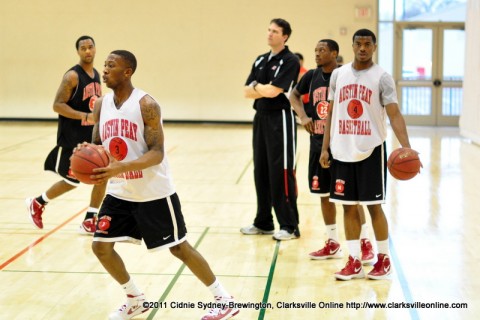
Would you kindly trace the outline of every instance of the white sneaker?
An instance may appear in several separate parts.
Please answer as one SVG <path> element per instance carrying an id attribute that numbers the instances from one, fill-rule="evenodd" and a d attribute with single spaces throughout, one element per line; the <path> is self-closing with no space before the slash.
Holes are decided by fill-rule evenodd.
<path id="1" fill-rule="evenodd" d="M 295 239 L 299 238 L 294 234 L 296 233 L 289 233 L 288 231 L 281 229 L 273 235 L 273 239 L 282 241 L 283 240 L 288 240 Z"/>
<path id="2" fill-rule="evenodd" d="M 149 310 L 148 303 L 146 303 L 146 299 L 144 294 L 136 296 L 131 295 L 127 295 L 127 301 L 120 308 L 109 314 L 109 320 L 125 320 L 130 319 Z"/>
<path id="3" fill-rule="evenodd" d="M 215 303 L 221 305 L 219 304 L 223 304 L 223 307 L 213 308 L 210 309 L 208 313 L 201 318 L 201 320 L 218 320 L 229 319 L 233 317 L 239 313 L 239 309 L 234 306 L 230 306 L 229 304 L 230 302 L 234 302 L 233 297 L 228 298 L 222 297 L 215 297 Z"/>
<path id="4" fill-rule="evenodd" d="M 253 224 L 246 227 L 241 228 L 240 231 L 242 234 L 249 235 L 259 235 L 263 234 L 268 235 L 274 234 L 274 231 L 272 230 L 265 230 L 255 227 Z"/>

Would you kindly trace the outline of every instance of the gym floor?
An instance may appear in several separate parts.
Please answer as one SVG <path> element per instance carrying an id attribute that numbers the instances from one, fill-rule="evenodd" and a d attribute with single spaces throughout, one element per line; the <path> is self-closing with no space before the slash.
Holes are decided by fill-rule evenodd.
<path id="1" fill-rule="evenodd" d="M 346 258 L 326 261 L 309 261 L 308 253 L 321 248 L 326 240 L 319 199 L 309 193 L 307 179 L 309 138 L 302 128 L 298 128 L 297 174 L 302 238 L 278 243 L 269 236 L 243 236 L 238 229 L 252 222 L 256 207 L 253 175 L 250 125 L 167 124 L 165 126 L 166 149 L 189 232 L 188 241 L 202 253 L 218 277 L 238 302 L 247 304 L 234 319 L 477 319 L 479 312 L 480 280 L 476 276 L 480 255 L 476 245 L 480 240 L 479 196 L 480 184 L 480 147 L 462 138 L 455 128 L 408 127 L 412 147 L 420 152 L 423 168 L 421 174 L 409 181 L 397 181 L 389 176 L 387 188 L 387 202 L 383 207 L 389 222 L 391 251 L 394 272 L 389 280 L 368 280 L 336 281 L 332 274 L 345 266 Z M 43 161 L 56 140 L 56 123 L 1 122 L 0 163 L 2 167 L 0 195 L 4 208 L 0 212 L 0 281 L 3 285 L 0 293 L 1 319 L 106 319 L 109 312 L 125 302 L 123 291 L 105 271 L 90 250 L 91 237 L 77 234 L 88 203 L 91 186 L 83 185 L 48 204 L 44 214 L 44 230 L 36 230 L 29 220 L 24 202 L 25 197 L 38 195 L 59 179 L 53 174 L 43 171 Z M 202 303 L 212 302 L 210 292 L 167 250 L 149 254 L 144 245 L 117 244 L 117 248 L 137 284 L 158 307 L 134 319 L 200 319 L 203 314 Z M 344 244 L 342 209 L 337 206 L 340 237 Z M 387 145 L 389 151 L 399 146 L 390 130 Z M 374 240 L 370 219 L 367 215 L 370 237 Z M 267 309 L 257 308 L 263 303 Z"/>

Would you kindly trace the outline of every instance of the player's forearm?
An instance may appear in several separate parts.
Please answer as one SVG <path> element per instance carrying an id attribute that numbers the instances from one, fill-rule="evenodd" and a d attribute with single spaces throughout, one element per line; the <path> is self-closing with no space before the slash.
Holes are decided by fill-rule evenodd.
<path id="1" fill-rule="evenodd" d="M 330 146 L 330 135 L 331 131 L 332 115 L 333 103 L 330 103 L 324 130 L 324 134 L 322 146 L 322 152 L 327 151 L 329 151 L 328 150 Z"/>
<path id="2" fill-rule="evenodd" d="M 410 148 L 410 144 L 406 128 L 406 124 L 404 119 L 399 109 L 398 104 L 392 103 L 385 106 L 386 111 L 390 121 L 390 124 L 394 133 L 402 147 Z"/>
<path id="3" fill-rule="evenodd" d="M 84 121 L 89 120 L 85 118 L 89 116 L 89 114 L 88 113 L 76 110 L 70 107 L 68 104 L 64 103 L 56 102 L 55 104 L 54 102 L 53 110 L 57 113 L 67 118 L 75 119 Z"/>
<path id="4" fill-rule="evenodd" d="M 291 94 L 289 98 L 292 107 L 296 113 L 298 117 L 302 120 L 308 117 L 305 111 L 305 109 L 302 101 L 301 96 L 298 90 L 294 89 Z"/>
<path id="5" fill-rule="evenodd" d="M 253 88 L 254 87 L 249 85 L 244 87 L 244 97 L 250 99 L 258 99 L 263 97 Z"/>
<path id="6" fill-rule="evenodd" d="M 140 157 L 138 159 L 122 163 L 122 172 L 143 170 L 147 168 L 161 163 L 164 158 L 164 154 L 163 150 L 149 150 L 144 154 Z"/>
<path id="7" fill-rule="evenodd" d="M 256 92 L 258 92 L 262 97 L 269 98 L 273 98 L 277 96 L 284 91 L 283 90 L 283 89 L 276 87 L 270 84 L 257 84 L 254 88 Z"/>
<path id="8" fill-rule="evenodd" d="M 390 123 L 393 131 L 398 140 L 402 147 L 409 148 L 411 148 L 409 140 L 405 122 L 403 116 L 398 116 L 393 119 L 392 118 Z"/>

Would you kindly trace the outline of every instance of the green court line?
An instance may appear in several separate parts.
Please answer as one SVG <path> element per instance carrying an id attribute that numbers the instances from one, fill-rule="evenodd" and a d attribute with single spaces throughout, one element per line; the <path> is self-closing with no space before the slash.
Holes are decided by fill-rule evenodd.
<path id="1" fill-rule="evenodd" d="M 275 269 L 280 245 L 281 241 L 277 241 L 269 273 L 262 303 L 266 304 L 268 301 L 268 299 L 273 279 L 273 277 Z M 263 320 L 265 316 L 265 309 L 261 309 L 259 315 L 258 320 Z"/>
<path id="2" fill-rule="evenodd" d="M 187 265 L 183 264 L 182 265 L 179 269 L 158 301 L 160 303 L 164 301 L 174 286 L 178 279 Z M 202 234 L 195 244 L 194 248 L 196 249 L 203 240 L 207 233 L 208 233 L 209 227 L 207 227 Z M 152 320 L 159 309 L 154 308 L 151 312 L 147 318 L 147 320 Z"/>
<path id="3" fill-rule="evenodd" d="M 240 175 L 235 183 L 236 185 L 240 182 L 247 170 L 251 163 L 253 163 L 253 159 L 250 159 L 250 160 L 244 168 Z"/>

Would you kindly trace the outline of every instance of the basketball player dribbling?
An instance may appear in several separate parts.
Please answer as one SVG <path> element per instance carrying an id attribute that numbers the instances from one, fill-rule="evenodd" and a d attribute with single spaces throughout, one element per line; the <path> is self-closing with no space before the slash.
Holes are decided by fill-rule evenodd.
<path id="1" fill-rule="evenodd" d="M 44 169 L 58 174 L 62 179 L 54 184 L 40 195 L 34 198 L 26 198 L 26 203 L 29 217 L 36 228 L 43 229 L 43 213 L 48 202 L 76 188 L 80 183 L 70 170 L 70 158 L 77 144 L 91 141 L 93 122 L 92 110 L 95 100 L 101 96 L 101 86 L 99 74 L 93 65 L 96 52 L 94 39 L 89 36 L 81 36 L 76 42 L 76 47 L 80 60 L 78 64 L 74 66 L 65 73 L 56 94 L 53 109 L 58 115 L 57 144 L 45 159 Z M 79 231 L 84 234 L 92 234 L 95 230 L 95 217 L 104 196 L 104 189 L 99 186 L 94 186 L 91 193 L 90 204 Z"/>

